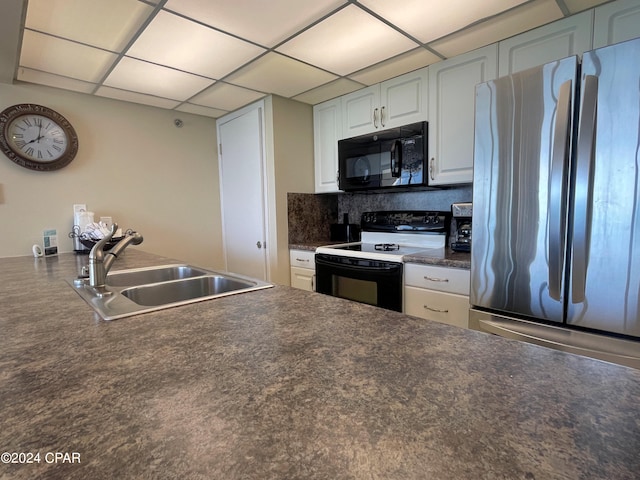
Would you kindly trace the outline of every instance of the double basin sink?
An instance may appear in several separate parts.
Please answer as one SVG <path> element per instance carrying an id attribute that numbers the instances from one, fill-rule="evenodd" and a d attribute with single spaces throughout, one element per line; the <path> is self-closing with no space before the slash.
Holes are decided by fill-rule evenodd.
<path id="1" fill-rule="evenodd" d="M 139 314 L 197 302 L 271 287 L 271 284 L 239 275 L 216 272 L 184 264 L 172 264 L 116 271 L 111 272 L 107 275 L 104 289 L 90 287 L 86 278 L 73 279 L 68 282 L 85 301 L 105 320 L 112 320 Z"/>

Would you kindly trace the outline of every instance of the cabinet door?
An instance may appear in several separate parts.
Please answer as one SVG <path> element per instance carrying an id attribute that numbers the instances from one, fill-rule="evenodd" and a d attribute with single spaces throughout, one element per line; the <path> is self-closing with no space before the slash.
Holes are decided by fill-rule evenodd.
<path id="1" fill-rule="evenodd" d="M 379 112 L 380 128 L 393 128 L 408 124 L 427 120 L 428 69 L 424 68 L 384 82 L 380 86 L 380 99 L 381 103 Z"/>
<path id="2" fill-rule="evenodd" d="M 464 328 L 468 328 L 469 305 L 469 297 L 463 295 L 459 295 L 439 292 L 413 287 L 404 287 L 405 303 L 405 314 L 436 321 Z"/>
<path id="3" fill-rule="evenodd" d="M 429 185 L 446 185 L 472 182 L 473 172 L 475 90 L 476 84 L 496 78 L 497 72 L 497 45 L 491 45 L 429 66 Z"/>
<path id="4" fill-rule="evenodd" d="M 326 193 L 339 191 L 337 178 L 338 170 L 338 151 L 337 142 L 341 138 L 342 128 L 342 120 L 341 99 L 336 99 L 314 106 L 314 153 L 315 193 Z"/>
<path id="5" fill-rule="evenodd" d="M 499 43 L 499 76 L 506 76 L 520 71 L 574 55 L 579 55 L 591 49 L 593 11 L 589 10 L 510 38 Z"/>
<path id="6" fill-rule="evenodd" d="M 348 138 L 372 132 L 380 127 L 379 118 L 380 88 L 379 84 L 342 96 L 343 126 L 343 138 Z M 374 120 L 374 113 L 376 117 Z"/>
<path id="7" fill-rule="evenodd" d="M 595 8 L 593 44 L 593 48 L 597 48 L 610 45 L 635 38 L 640 37 L 640 3 L 636 0 L 620 0 Z"/>

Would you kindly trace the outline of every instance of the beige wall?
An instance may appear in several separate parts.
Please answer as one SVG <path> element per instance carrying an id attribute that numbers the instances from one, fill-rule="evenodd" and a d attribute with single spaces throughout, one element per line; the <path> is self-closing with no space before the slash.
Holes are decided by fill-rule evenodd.
<path id="1" fill-rule="evenodd" d="M 269 96 L 265 99 L 266 131 L 266 140 L 267 156 L 273 160 L 267 162 L 268 174 L 272 180 L 273 187 L 268 192 L 268 206 L 270 219 L 269 240 L 276 248 L 270 249 L 269 268 L 272 282 L 289 285 L 290 281 L 287 199 L 287 192 L 306 193 L 314 193 L 313 108 L 309 105 L 277 96 Z"/>
<path id="2" fill-rule="evenodd" d="M 74 161 L 63 169 L 52 172 L 35 172 L 19 166 L 0 153 L 0 257 L 30 255 L 33 243 L 41 243 L 42 230 L 50 228 L 57 228 L 60 252 L 73 251 L 73 242 L 67 236 L 73 225 L 73 203 L 84 203 L 98 216 L 112 216 L 122 227 L 137 229 L 145 238 L 143 245 L 130 247 L 206 266 L 218 268 L 223 266 L 215 119 L 31 85 L 14 85 L 0 84 L 0 110 L 18 103 L 37 103 L 58 111 L 72 123 L 79 137 L 79 151 Z M 183 119 L 184 127 L 176 128 L 173 122 L 175 118 Z"/>

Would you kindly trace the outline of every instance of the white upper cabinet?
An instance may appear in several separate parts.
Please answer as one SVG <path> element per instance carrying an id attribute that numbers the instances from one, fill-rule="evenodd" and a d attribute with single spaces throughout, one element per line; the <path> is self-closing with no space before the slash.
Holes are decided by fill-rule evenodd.
<path id="1" fill-rule="evenodd" d="M 475 92 L 476 84 L 496 78 L 497 72 L 497 46 L 494 44 L 429 66 L 429 185 L 444 185 L 466 183 L 471 183 L 473 178 L 474 127 Z"/>
<path id="2" fill-rule="evenodd" d="M 427 116 L 427 67 L 366 88 L 362 89 L 342 97 L 343 119 L 344 125 L 343 138 L 347 138 L 386 129 L 426 120 Z"/>
<path id="3" fill-rule="evenodd" d="M 329 193 L 338 191 L 338 141 L 342 136 L 342 108 L 341 99 L 337 98 L 314 106 L 313 112 L 314 120 L 314 177 L 316 193 Z"/>
<path id="4" fill-rule="evenodd" d="M 499 76 L 507 75 L 573 55 L 579 55 L 591 49 L 593 9 L 535 29 L 500 42 L 499 43 Z"/>
<path id="5" fill-rule="evenodd" d="M 618 1 L 606 4 L 595 9 L 593 44 L 593 48 L 597 48 L 640 37 L 640 2 L 637 0 L 618 0 Z"/>

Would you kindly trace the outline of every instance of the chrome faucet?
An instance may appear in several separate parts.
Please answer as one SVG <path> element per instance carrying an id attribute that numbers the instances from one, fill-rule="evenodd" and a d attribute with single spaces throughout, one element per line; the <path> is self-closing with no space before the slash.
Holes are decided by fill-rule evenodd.
<path id="1" fill-rule="evenodd" d="M 126 236 L 107 252 L 103 251 L 104 246 L 111 240 L 118 228 L 117 224 L 113 223 L 110 232 L 93 246 L 89 254 L 89 285 L 100 290 L 104 290 L 106 277 L 113 263 L 119 254 L 122 253 L 129 244 L 139 245 L 143 240 L 142 234 L 134 233 Z"/>

